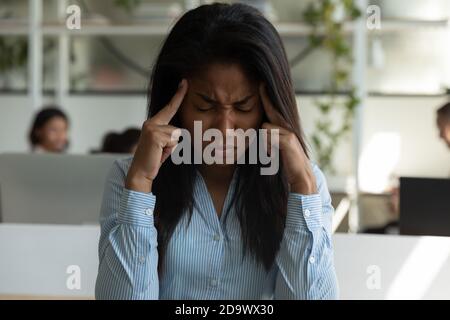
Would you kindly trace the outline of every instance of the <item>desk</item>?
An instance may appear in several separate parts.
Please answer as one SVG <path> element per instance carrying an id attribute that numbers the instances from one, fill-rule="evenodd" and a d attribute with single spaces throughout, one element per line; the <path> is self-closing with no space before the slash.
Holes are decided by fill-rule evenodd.
<path id="1" fill-rule="evenodd" d="M 335 249 L 335 263 L 339 282 L 341 299 L 450 299 L 450 237 L 423 237 L 380 235 L 363 235 L 335 234 L 333 238 Z M 70 299 L 93 298 L 98 265 L 97 248 L 99 236 L 99 226 L 40 225 L 16 224 L 0 224 L 0 298 L 12 298 L 20 296 L 32 299 L 37 297 L 44 298 Z M 81 276 L 81 289 L 69 290 L 66 285 L 68 275 L 67 268 L 71 265 L 80 266 Z"/>

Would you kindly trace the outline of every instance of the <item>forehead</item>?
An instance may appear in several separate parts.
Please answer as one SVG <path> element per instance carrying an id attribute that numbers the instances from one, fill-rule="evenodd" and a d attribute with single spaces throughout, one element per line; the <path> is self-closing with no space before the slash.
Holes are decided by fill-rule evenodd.
<path id="1" fill-rule="evenodd" d="M 232 103 L 244 98 L 250 94 L 254 94 L 257 87 L 257 83 L 247 75 L 241 66 L 237 64 L 211 64 L 206 67 L 205 70 L 191 78 L 189 87 L 194 93 L 200 93 L 206 95 L 210 98 L 225 104 Z"/>
<path id="2" fill-rule="evenodd" d="M 51 118 L 44 124 L 47 126 L 65 126 L 67 124 L 65 119 L 59 116 L 55 116 Z"/>

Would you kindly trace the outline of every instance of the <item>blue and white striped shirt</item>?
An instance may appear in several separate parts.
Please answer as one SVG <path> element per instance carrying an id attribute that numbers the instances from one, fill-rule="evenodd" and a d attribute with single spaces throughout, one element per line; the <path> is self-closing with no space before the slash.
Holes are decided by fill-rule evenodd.
<path id="1" fill-rule="evenodd" d="M 158 277 L 157 231 L 154 225 L 153 211 L 156 200 L 155 195 L 124 189 L 124 181 L 133 157 L 115 160 L 106 183 L 100 217 L 101 233 L 99 244 L 99 267 L 95 291 L 96 299 L 298 299 L 334 299 L 338 297 L 338 285 L 335 271 L 331 233 L 331 220 L 334 211 L 324 175 L 315 163 L 311 162 L 318 186 L 318 193 L 313 195 L 289 194 L 288 209 L 283 239 L 274 264 L 269 272 L 253 258 L 247 255 L 242 260 L 242 242 L 239 222 L 232 208 L 226 220 L 218 217 L 202 176 L 198 173 L 194 188 L 194 211 L 189 225 L 187 214 L 183 215 L 168 244 L 162 277 Z M 236 178 L 233 177 L 223 208 L 229 207 Z"/>

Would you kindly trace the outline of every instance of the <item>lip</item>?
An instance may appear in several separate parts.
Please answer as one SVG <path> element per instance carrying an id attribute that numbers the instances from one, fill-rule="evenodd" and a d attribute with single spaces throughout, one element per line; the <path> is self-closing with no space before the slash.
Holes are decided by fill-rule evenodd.
<path id="1" fill-rule="evenodd" d="M 216 148 L 215 151 L 215 155 L 217 156 L 221 156 L 230 155 L 234 153 L 235 149 L 234 147 L 230 147 L 226 148 Z"/>

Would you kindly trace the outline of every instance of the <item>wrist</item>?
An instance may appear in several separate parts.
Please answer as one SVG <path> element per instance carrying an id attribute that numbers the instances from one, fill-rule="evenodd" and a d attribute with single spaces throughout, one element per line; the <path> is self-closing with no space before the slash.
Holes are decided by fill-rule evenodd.
<path id="1" fill-rule="evenodd" d="M 152 180 L 146 177 L 130 174 L 126 176 L 125 184 L 125 188 L 129 190 L 145 193 L 151 193 L 152 189 Z"/>
<path id="2" fill-rule="evenodd" d="M 290 184 L 290 192 L 306 195 L 316 194 L 318 192 L 317 189 L 316 183 L 314 181 L 310 181 L 306 182 L 302 181 L 303 182 L 295 182 Z"/>

